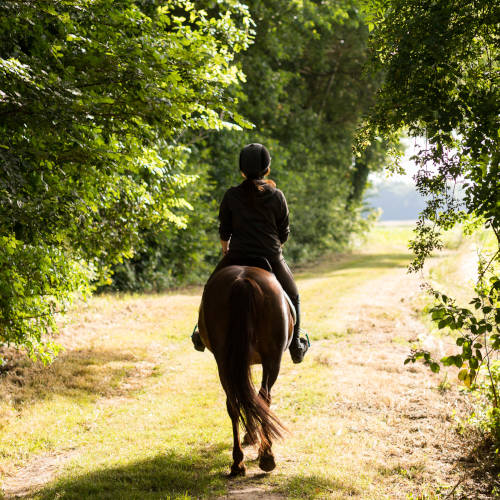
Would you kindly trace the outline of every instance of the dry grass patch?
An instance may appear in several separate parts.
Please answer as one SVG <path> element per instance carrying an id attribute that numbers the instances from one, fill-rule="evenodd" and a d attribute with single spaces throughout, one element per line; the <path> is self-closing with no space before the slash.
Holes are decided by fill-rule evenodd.
<path id="1" fill-rule="evenodd" d="M 158 295 L 98 296 L 72 313 L 60 338 L 67 351 L 49 368 L 19 364 L 10 374 L 3 374 L 1 411 L 11 412 L 0 431 L 0 456 L 4 464 L 3 487 L 11 496 L 17 493 L 37 499 L 62 497 L 70 499 L 246 498 L 347 498 L 370 499 L 415 497 L 449 487 L 460 474 L 454 463 L 462 452 L 462 442 L 453 425 L 454 414 L 461 412 L 462 402 L 453 384 L 446 391 L 438 390 L 441 379 L 420 366 L 403 367 L 410 341 L 427 333 L 414 310 L 415 297 L 419 294 L 418 279 L 407 275 L 404 268 L 410 257 L 404 252 L 409 229 L 379 229 L 360 253 L 321 263 L 297 273 L 305 317 L 304 323 L 314 341 L 304 364 L 293 366 L 287 354 L 273 392 L 273 408 L 291 432 L 283 441 L 275 444 L 278 467 L 272 474 L 262 474 L 255 460 L 256 450 L 247 450 L 248 477 L 228 482 L 225 476 L 231 461 L 231 427 L 212 355 L 193 351 L 188 337 L 196 321 L 201 288 Z M 35 463 L 55 457 L 66 457 L 51 470 L 48 485 L 37 491 Z M 32 488 L 15 490 L 20 478 Z"/>

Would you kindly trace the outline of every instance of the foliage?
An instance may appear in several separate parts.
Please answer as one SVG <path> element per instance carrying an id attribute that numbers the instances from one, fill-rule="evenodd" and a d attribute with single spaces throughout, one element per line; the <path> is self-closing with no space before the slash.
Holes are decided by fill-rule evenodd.
<path id="1" fill-rule="evenodd" d="M 491 435 L 497 445 L 500 445 L 500 411 L 499 407 L 495 405 L 494 396 L 497 389 L 500 385 L 500 362 L 497 360 L 492 362 L 487 373 L 482 369 L 481 377 L 476 384 L 476 390 L 474 394 L 476 398 L 475 410 L 470 419 L 471 423 L 480 429 L 483 433 Z"/>
<path id="2" fill-rule="evenodd" d="M 291 214 L 291 237 L 285 248 L 286 256 L 295 262 L 310 259 L 327 250 L 343 248 L 359 224 L 360 202 L 369 169 L 381 168 L 384 150 L 376 143 L 363 158 L 353 159 L 352 148 L 353 138 L 363 112 L 367 111 L 380 80 L 360 77 L 368 55 L 366 47 L 368 31 L 354 1 L 338 2 L 293 2 L 274 0 L 269 2 L 249 2 L 250 13 L 256 22 L 255 44 L 240 59 L 246 78 L 240 112 L 256 126 L 254 130 L 238 140 L 229 137 L 229 144 L 242 144 L 256 140 L 270 146 L 272 158 L 272 177 L 287 196 Z M 212 169 L 219 193 L 237 176 L 235 148 L 227 162 Z M 216 151 L 226 138 L 215 141 Z"/>
<path id="3" fill-rule="evenodd" d="M 41 333 L 55 329 L 54 315 L 63 309 L 74 293 L 88 292 L 90 280 L 104 280 L 111 266 L 132 255 L 141 244 L 146 231 L 153 226 L 164 232 L 185 225 L 184 213 L 191 207 L 179 194 L 196 178 L 183 172 L 188 144 L 182 140 L 186 131 L 231 128 L 246 125 L 225 89 L 243 77 L 234 62 L 235 54 L 249 45 L 251 34 L 247 8 L 234 0 L 218 2 L 225 15 L 213 17 L 187 0 L 159 1 L 104 0 L 36 1 L 3 2 L 0 7 L 0 268 L 0 342 L 26 346 L 31 354 L 42 353 Z"/>
<path id="4" fill-rule="evenodd" d="M 439 231 L 478 216 L 498 233 L 500 206 L 496 195 L 500 186 L 499 164 L 500 156 L 498 134 L 500 124 L 498 76 L 499 36 L 497 19 L 498 7 L 486 0 L 474 2 L 443 0 L 430 2 L 377 0 L 369 2 L 370 18 L 373 28 L 371 42 L 375 70 L 384 71 L 385 79 L 370 117 L 370 123 L 365 132 L 392 136 L 404 127 L 413 136 L 425 136 L 426 145 L 415 158 L 421 168 L 416 177 L 416 185 L 421 193 L 433 197 L 417 224 L 417 238 L 413 246 L 416 256 L 414 269 L 420 269 L 426 256 L 440 244 Z M 454 187 L 458 184 L 462 186 L 465 196 L 463 200 L 456 199 Z"/>
<path id="5" fill-rule="evenodd" d="M 100 288 L 100 291 L 112 290 L 121 291 L 159 291 L 182 285 L 200 283 L 212 269 L 220 251 L 217 242 L 217 234 L 216 215 L 219 207 L 215 199 L 210 199 L 202 194 L 202 188 L 210 186 L 207 173 L 199 170 L 196 182 L 189 184 L 179 191 L 179 196 L 189 200 L 192 210 L 183 210 L 188 224 L 180 228 L 171 225 L 162 229 L 154 228 L 144 231 L 143 244 L 132 257 L 115 266 L 113 270 L 112 283 Z M 187 164 L 184 172 L 188 172 L 192 165 Z"/>
<path id="6" fill-rule="evenodd" d="M 154 288 L 162 288 L 161 276 L 168 276 L 171 283 L 205 278 L 220 257 L 216 216 L 225 189 L 242 181 L 238 171 L 238 155 L 242 146 L 251 142 L 261 142 L 269 148 L 272 158 L 270 176 L 285 194 L 290 208 L 291 236 L 284 248 L 285 256 L 292 262 L 311 260 L 328 250 L 344 249 L 352 234 L 364 230 L 369 222 L 362 217 L 365 209 L 361 201 L 369 170 L 381 169 L 385 154 L 385 145 L 381 142 L 374 143 L 363 155 L 355 158 L 352 151 L 353 138 L 362 116 L 371 104 L 381 79 L 361 76 L 367 57 L 368 30 L 354 0 L 324 2 L 276 0 L 265 2 L 250 0 L 247 5 L 255 25 L 255 40 L 248 50 L 237 55 L 238 62 L 246 80 L 229 88 L 233 99 L 238 102 L 238 112 L 255 125 L 250 131 L 229 130 L 191 134 L 191 156 L 189 162 L 192 173 L 208 172 L 205 183 L 190 186 L 189 199 L 195 208 L 188 216 L 190 221 L 186 229 L 167 237 L 155 231 L 148 237 L 154 242 L 132 261 L 119 267 L 115 286 L 128 289 L 147 289 L 151 287 L 150 276 L 156 276 Z M 213 1 L 202 2 L 208 10 L 213 9 Z"/>
<path id="7" fill-rule="evenodd" d="M 216 208 L 225 188 L 239 181 L 236 158 L 242 145 L 256 140 L 265 143 L 273 153 L 272 176 L 289 199 L 293 235 L 286 249 L 288 259 L 296 262 L 314 258 L 327 250 L 344 248 L 352 233 L 363 230 L 370 221 L 361 217 L 364 209 L 361 200 L 369 170 L 381 168 L 386 146 L 379 140 L 355 159 L 351 148 L 356 127 L 371 103 L 381 78 L 360 77 L 367 57 L 368 32 L 356 0 L 320 2 L 250 1 L 248 7 L 235 0 L 172 1 L 86 0 L 32 2 L 28 0 L 1 4 L 0 115 L 0 236 L 5 244 L 0 249 L 0 343 L 24 344 L 32 355 L 43 355 L 42 335 L 55 329 L 54 315 L 66 308 L 75 295 L 89 293 L 94 285 L 124 290 L 155 290 L 205 279 L 218 257 Z M 251 50 L 244 52 L 255 37 Z M 243 131 L 254 123 L 252 132 Z"/>
<path id="8" fill-rule="evenodd" d="M 441 247 L 441 232 L 463 222 L 470 228 L 484 224 L 496 234 L 496 248 L 491 255 L 482 257 L 475 297 L 471 303 L 479 314 L 473 308 L 458 308 L 453 300 L 440 293 L 434 293 L 438 304 L 430 311 L 439 328 L 461 331 L 456 341 L 462 352 L 442 359 L 443 364 L 453 364 L 460 368 L 459 379 L 472 387 L 482 362 L 490 368 L 490 361 L 498 356 L 498 292 L 500 288 L 498 243 L 500 238 L 500 180 L 499 163 L 500 97 L 498 61 L 500 54 L 498 14 L 500 6 L 489 1 L 441 0 L 434 1 L 367 0 L 365 4 L 372 32 L 371 45 L 375 70 L 384 72 L 385 79 L 370 115 L 370 121 L 361 134 L 361 142 L 368 143 L 370 138 L 379 134 L 392 140 L 405 128 L 411 136 L 425 136 L 426 144 L 415 158 L 420 169 L 415 178 L 417 189 L 430 200 L 417 221 L 416 237 L 411 246 L 415 253 L 415 259 L 410 269 L 419 271 L 433 250 Z M 424 350 L 411 355 L 410 360 L 421 358 L 436 372 L 440 367 Z M 489 371 L 493 407 L 498 408 L 498 382 Z M 456 197 L 458 187 L 465 193 L 463 197 Z"/>
<path id="9" fill-rule="evenodd" d="M 500 283 L 495 275 L 486 280 L 483 273 L 475 289 L 477 295 L 470 301 L 471 308 L 459 307 L 455 300 L 435 290 L 430 290 L 435 300 L 435 305 L 429 310 L 432 319 L 439 329 L 447 329 L 455 333 L 455 344 L 460 348 L 457 353 L 443 357 L 440 361 L 444 366 L 454 366 L 458 368 L 458 378 L 480 401 L 480 411 L 473 415 L 473 419 L 480 427 L 491 432 L 498 446 L 500 443 L 500 408 L 498 351 L 500 350 Z M 434 359 L 429 351 L 421 349 L 412 350 L 404 364 L 421 360 L 434 372 L 440 372 L 440 363 Z"/>
<path id="10" fill-rule="evenodd" d="M 455 344 L 462 350 L 459 354 L 444 357 L 440 361 L 446 366 L 455 366 L 460 369 L 457 377 L 468 387 L 472 387 L 476 380 L 481 366 L 485 365 L 490 374 L 491 354 L 500 347 L 500 305 L 499 301 L 500 289 L 496 280 L 492 279 L 489 288 L 478 289 L 479 297 L 475 297 L 471 302 L 478 314 L 474 314 L 469 308 L 458 307 L 456 301 L 437 291 L 432 291 L 437 303 L 429 311 L 433 320 L 439 329 L 447 328 L 458 333 Z M 414 362 L 418 359 L 423 359 L 425 363 L 429 365 L 432 371 L 436 372 L 440 371 L 440 365 L 433 361 L 429 351 L 415 351 L 404 363 Z M 499 400 L 495 384 L 491 386 L 493 403 L 498 407 Z"/>

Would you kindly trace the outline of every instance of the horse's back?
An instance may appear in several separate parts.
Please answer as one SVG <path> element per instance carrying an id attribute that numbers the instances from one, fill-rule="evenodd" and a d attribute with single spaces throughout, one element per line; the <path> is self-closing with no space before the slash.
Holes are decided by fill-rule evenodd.
<path id="1" fill-rule="evenodd" d="M 206 346 L 218 357 L 218 353 L 224 350 L 228 335 L 234 335 L 234 315 L 245 315 L 250 313 L 249 309 L 254 307 L 251 344 L 251 363 L 261 363 L 263 358 L 280 356 L 289 343 L 293 327 L 289 309 L 284 296 L 281 286 L 273 274 L 260 268 L 243 266 L 229 266 L 222 269 L 211 277 L 205 288 L 200 309 L 199 322 L 200 334 Z M 235 291 L 243 282 L 247 283 L 251 295 L 247 301 L 238 301 L 235 297 Z"/>

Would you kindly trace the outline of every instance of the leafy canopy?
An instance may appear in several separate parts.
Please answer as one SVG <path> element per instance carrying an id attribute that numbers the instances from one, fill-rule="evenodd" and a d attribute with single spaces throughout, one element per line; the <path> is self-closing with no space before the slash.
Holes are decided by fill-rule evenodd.
<path id="1" fill-rule="evenodd" d="M 365 130 L 368 136 L 379 134 L 392 138 L 405 129 L 411 136 L 424 136 L 427 144 L 417 156 L 421 168 L 416 178 L 416 186 L 422 194 L 429 195 L 433 200 L 422 214 L 417 229 L 418 237 L 413 246 L 416 253 L 415 269 L 420 268 L 429 252 L 439 245 L 439 230 L 448 228 L 458 222 L 479 218 L 491 226 L 498 236 L 500 229 L 500 175 L 499 171 L 500 91 L 499 82 L 500 30 L 498 20 L 499 8 L 497 4 L 484 0 L 474 2 L 451 0 L 428 1 L 374 0 L 365 3 L 372 28 L 370 43 L 375 70 L 383 72 L 385 79 L 370 117 L 370 123 Z M 458 199 L 456 185 L 465 193 L 463 200 Z M 425 220 L 431 221 L 434 225 L 426 225 Z"/>
<path id="2" fill-rule="evenodd" d="M 475 296 L 470 303 L 473 307 L 459 307 L 455 300 L 431 289 L 437 302 L 430 312 L 439 329 L 447 328 L 457 332 L 456 342 L 459 352 L 441 359 L 442 364 L 460 367 L 459 379 L 474 390 L 479 383 L 489 393 L 491 426 L 496 439 L 500 443 L 500 400 L 498 386 L 498 370 L 493 367 L 500 348 L 500 255 L 499 251 L 500 233 L 500 86 L 500 30 L 498 2 L 455 0 L 366 0 L 365 4 L 368 14 L 372 36 L 370 41 L 375 69 L 383 72 L 385 79 L 362 137 L 367 144 L 370 137 L 379 134 L 394 140 L 404 129 L 414 136 L 425 136 L 426 144 L 416 156 L 420 169 L 415 179 L 418 190 L 431 198 L 417 223 L 415 240 L 411 244 L 415 254 L 412 270 L 421 269 L 427 256 L 441 246 L 440 233 L 462 222 L 469 229 L 484 224 L 494 232 L 496 242 L 492 252 L 480 256 L 477 282 L 474 288 Z M 440 366 L 427 351 L 417 350 L 406 361 L 421 359 L 434 371 L 439 371 Z M 483 371 L 490 382 L 481 382 L 478 377 Z M 459 190 L 464 196 L 457 196 Z"/>
<path id="3" fill-rule="evenodd" d="M 225 13 L 214 17 L 188 0 L 154 1 L 108 0 L 26 1 L 2 2 L 0 12 L 0 343 L 24 344 L 32 353 L 42 352 L 41 333 L 55 328 L 54 313 L 63 309 L 75 292 L 89 291 L 89 281 L 104 277 L 110 266 L 131 255 L 140 244 L 144 228 L 185 225 L 179 210 L 190 206 L 178 193 L 195 178 L 182 172 L 186 146 L 181 137 L 188 131 L 246 127 L 226 89 L 243 77 L 233 58 L 251 42 L 250 20 L 245 6 L 234 0 L 218 2 Z"/>
<path id="4" fill-rule="evenodd" d="M 202 282 L 213 269 L 220 256 L 216 216 L 224 191 L 242 180 L 238 171 L 238 155 L 242 146 L 251 142 L 262 142 L 272 151 L 271 177 L 285 194 L 290 208 L 291 235 L 283 250 L 290 263 L 313 259 L 323 252 L 344 249 L 352 234 L 363 229 L 367 222 L 362 216 L 362 197 L 369 170 L 381 169 L 385 151 L 384 143 L 375 143 L 362 156 L 354 158 L 352 148 L 356 130 L 372 102 L 381 79 L 362 74 L 368 58 L 367 42 L 368 32 L 357 0 L 300 1 L 272 0 L 264 2 L 251 0 L 246 2 L 255 25 L 255 40 L 248 50 L 236 55 L 246 80 L 230 87 L 230 94 L 237 103 L 237 111 L 254 125 L 252 130 L 196 131 L 185 136 L 191 143 L 187 169 L 199 176 L 200 181 L 186 186 L 185 193 L 195 209 L 187 213 L 189 221 L 184 229 L 151 230 L 147 235 L 147 244 L 131 259 L 117 266 L 112 287 L 124 290 L 151 290 L 188 281 Z M 212 13 L 216 3 L 208 0 L 198 3 Z"/>

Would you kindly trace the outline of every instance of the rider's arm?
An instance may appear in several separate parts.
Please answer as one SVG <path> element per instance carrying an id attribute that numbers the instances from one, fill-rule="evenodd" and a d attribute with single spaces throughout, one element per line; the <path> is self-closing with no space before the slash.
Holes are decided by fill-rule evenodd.
<path id="1" fill-rule="evenodd" d="M 232 233 L 232 216 L 228 201 L 228 196 L 226 192 L 220 205 L 219 212 L 219 219 L 220 223 L 219 228 L 219 233 L 220 237 L 223 247 L 224 252 L 224 243 L 227 250 L 227 245 Z"/>
<path id="2" fill-rule="evenodd" d="M 228 253 L 229 245 L 229 241 L 226 241 L 221 239 L 221 242 L 223 255 L 226 255 Z"/>
<path id="3" fill-rule="evenodd" d="M 279 214 L 277 219 L 278 235 L 280 240 L 281 246 L 287 241 L 290 230 L 289 225 L 289 212 L 286 200 L 283 194 L 279 190 L 279 197 L 280 201 Z"/>

